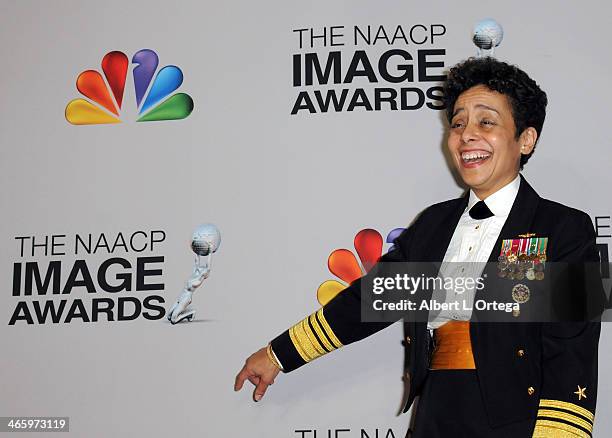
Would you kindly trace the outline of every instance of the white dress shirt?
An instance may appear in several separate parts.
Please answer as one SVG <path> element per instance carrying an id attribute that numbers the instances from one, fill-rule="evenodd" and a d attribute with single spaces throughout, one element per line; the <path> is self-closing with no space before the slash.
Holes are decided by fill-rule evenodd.
<path id="1" fill-rule="evenodd" d="M 475 279 L 480 277 L 505 223 L 518 192 L 520 184 L 520 178 L 518 174 L 514 180 L 485 199 L 485 203 L 494 215 L 486 219 L 478 220 L 470 217 L 469 210 L 480 200 L 471 189 L 470 191 L 468 205 L 460 218 L 449 245 L 439 272 L 441 279 L 462 277 Z M 459 310 L 452 309 L 435 312 L 430 312 L 429 329 L 434 329 L 439 327 L 450 320 L 469 320 L 471 316 L 471 308 L 474 302 L 475 288 L 467 289 L 461 294 L 454 290 L 434 291 L 434 298 L 441 302 L 460 302 Z"/>

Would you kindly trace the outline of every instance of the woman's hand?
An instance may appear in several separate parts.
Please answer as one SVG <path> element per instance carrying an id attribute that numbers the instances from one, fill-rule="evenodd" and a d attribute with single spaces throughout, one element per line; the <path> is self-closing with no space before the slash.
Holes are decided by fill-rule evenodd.
<path id="1" fill-rule="evenodd" d="M 273 383 L 280 370 L 269 358 L 265 347 L 252 354 L 247 360 L 243 367 L 236 377 L 235 381 L 234 390 L 238 391 L 242 389 L 245 380 L 249 380 L 256 387 L 253 394 L 253 399 L 257 402 L 261 400 L 265 393 L 269 385 Z"/>

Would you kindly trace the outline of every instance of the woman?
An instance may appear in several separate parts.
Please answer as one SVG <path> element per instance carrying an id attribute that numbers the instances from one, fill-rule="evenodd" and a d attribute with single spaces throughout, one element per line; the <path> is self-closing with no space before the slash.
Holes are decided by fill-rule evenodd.
<path id="1" fill-rule="evenodd" d="M 539 197 L 519 172 L 532 156 L 543 127 L 547 98 L 535 81 L 519 68 L 491 58 L 465 60 L 451 69 L 445 87 L 445 99 L 449 124 L 448 151 L 459 175 L 469 190 L 464 197 L 429 206 L 396 241 L 394 249 L 382 257 L 374 272 L 379 272 L 385 262 L 437 262 L 473 264 L 496 263 L 511 265 L 514 259 L 531 257 L 532 264 L 568 263 L 575 267 L 599 260 L 593 227 L 588 214 Z M 420 394 L 413 437 L 582 437 L 592 435 L 597 389 L 597 353 L 600 325 L 592 322 L 566 323 L 515 323 L 469 322 L 472 315 L 467 306 L 458 312 L 444 312 L 421 321 L 405 323 L 409 361 L 410 391 L 405 411 Z M 249 358 L 236 379 L 235 390 L 239 390 L 246 379 L 255 385 L 254 400 L 259 401 L 280 370 L 289 372 L 322 355 L 372 334 L 389 325 L 385 323 L 371 324 L 361 322 L 362 282 L 360 278 L 322 308 L 280 335 Z M 582 281 L 574 281 L 571 295 L 585 301 L 587 293 Z M 529 279 L 521 279 L 523 288 L 512 292 L 524 302 L 529 299 Z M 477 291 L 471 290 L 462 297 L 472 302 L 477 296 Z M 587 291 L 599 304 L 600 290 Z M 431 349 L 431 330 L 437 348 Z"/>

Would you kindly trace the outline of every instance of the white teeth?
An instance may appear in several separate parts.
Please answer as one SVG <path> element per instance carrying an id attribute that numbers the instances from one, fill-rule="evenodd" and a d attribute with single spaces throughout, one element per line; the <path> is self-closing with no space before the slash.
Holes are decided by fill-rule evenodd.
<path id="1" fill-rule="evenodd" d="M 487 152 L 481 151 L 472 151 L 468 152 L 463 152 L 461 155 L 462 160 L 468 162 L 487 159 L 491 156 L 491 154 Z"/>

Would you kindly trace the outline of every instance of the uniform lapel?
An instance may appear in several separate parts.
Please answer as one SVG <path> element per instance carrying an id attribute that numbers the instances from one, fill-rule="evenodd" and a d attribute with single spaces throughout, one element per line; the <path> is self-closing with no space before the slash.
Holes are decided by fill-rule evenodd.
<path id="1" fill-rule="evenodd" d="M 506 239 L 517 238 L 519 234 L 523 234 L 532 231 L 532 225 L 534 217 L 540 198 L 533 188 L 527 182 L 521 174 L 519 190 L 507 219 L 501 231 L 497 241 L 489 257 L 489 262 L 496 262 L 501 251 L 502 240 Z"/>
<path id="2" fill-rule="evenodd" d="M 501 247 L 503 239 L 514 239 L 523 234 L 533 231 L 533 223 L 536 211 L 539 203 L 540 197 L 521 175 L 520 187 L 507 219 L 499 235 L 491 253 L 486 268 L 485 266 L 483 276 L 495 278 L 496 274 L 498 258 L 501 252 Z M 481 349 L 487 347 L 481 345 L 481 341 L 480 330 L 486 330 L 491 325 L 486 323 L 482 324 L 471 324 L 470 331 L 475 360 L 477 361 L 477 369 Z M 486 288 L 476 292 L 475 300 L 485 299 Z M 472 315 L 472 322 L 478 321 L 478 312 L 474 311 Z"/>
<path id="3" fill-rule="evenodd" d="M 528 233 L 533 231 L 533 221 L 540 197 L 521 175 L 519 190 L 506 220 L 489 256 L 488 262 L 484 268 L 483 277 L 494 279 L 497 275 L 497 266 L 498 258 L 501 253 L 502 240 L 507 239 L 516 239 L 522 234 Z M 475 300 L 486 299 L 487 292 L 483 289 L 476 292 Z M 473 320 L 478 320 L 478 312 L 474 312 L 472 315 Z M 474 326 L 472 326 L 472 334 L 474 330 Z"/>
<path id="4" fill-rule="evenodd" d="M 469 192 L 464 196 L 456 200 L 452 208 L 443 216 L 431 221 L 419 236 L 424 244 L 415 256 L 415 261 L 430 263 L 432 268 L 431 275 L 436 276 L 458 222 L 468 203 Z M 406 323 L 406 328 L 409 339 L 414 339 L 411 346 L 409 363 L 416 374 L 412 376 L 408 401 L 405 406 L 404 413 L 408 410 L 418 389 L 418 385 L 424 380 L 429 365 L 430 349 L 430 338 L 427 331 L 427 316 L 424 314 L 424 319 Z M 430 296 L 422 298 L 429 301 Z"/>
<path id="5" fill-rule="evenodd" d="M 447 216 L 442 218 L 435 228 L 429 231 L 434 234 L 428 240 L 425 261 L 441 263 L 443 260 L 447 250 L 460 218 L 468 204 L 469 196 L 469 191 L 461 198 L 457 199 L 457 207 L 451 210 Z"/>

